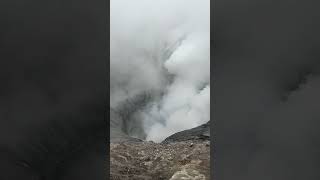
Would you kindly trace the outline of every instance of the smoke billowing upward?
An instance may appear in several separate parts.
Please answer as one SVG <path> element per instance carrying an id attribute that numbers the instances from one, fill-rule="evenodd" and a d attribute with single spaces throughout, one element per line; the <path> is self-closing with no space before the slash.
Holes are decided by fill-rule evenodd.
<path id="1" fill-rule="evenodd" d="M 147 103 L 142 107 L 132 107 L 141 121 L 141 126 L 147 134 L 143 137 L 149 140 L 160 141 L 169 135 L 182 130 L 188 129 L 209 121 L 210 91 L 210 0 L 204 0 L 195 1 L 187 0 L 175 0 L 153 1 L 141 0 L 137 1 L 123 0 L 111 0 L 111 30 L 110 35 L 111 61 L 110 65 L 111 69 L 110 76 L 110 106 L 115 109 L 119 109 L 130 100 L 134 100 L 142 94 L 148 94 L 150 98 L 146 98 Z M 139 106 L 134 103 L 133 106 Z"/>

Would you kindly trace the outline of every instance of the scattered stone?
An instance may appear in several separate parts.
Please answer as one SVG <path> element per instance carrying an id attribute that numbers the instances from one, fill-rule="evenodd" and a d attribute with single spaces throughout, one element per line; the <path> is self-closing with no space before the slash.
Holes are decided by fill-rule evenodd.
<path id="1" fill-rule="evenodd" d="M 206 142 L 194 142 L 192 147 L 190 147 L 190 142 L 181 142 L 171 143 L 170 146 L 167 144 L 143 142 L 144 143 L 124 143 L 122 142 L 120 146 L 118 143 L 112 143 L 110 151 L 111 168 L 110 177 L 111 180 L 150 180 L 148 179 L 157 180 L 210 180 L 210 147 L 206 146 Z M 126 158 L 115 158 L 120 155 Z"/>
<path id="2" fill-rule="evenodd" d="M 138 138 L 130 137 L 123 129 L 125 122 L 119 114 L 119 113 L 111 109 L 110 110 L 110 116 L 111 120 L 110 125 L 111 129 L 110 136 L 110 158 L 111 162 L 110 173 L 110 180 L 192 180 L 210 180 L 210 122 L 209 122 L 198 127 L 177 133 L 167 138 L 161 143 L 156 143 L 152 141 L 144 141 Z"/>

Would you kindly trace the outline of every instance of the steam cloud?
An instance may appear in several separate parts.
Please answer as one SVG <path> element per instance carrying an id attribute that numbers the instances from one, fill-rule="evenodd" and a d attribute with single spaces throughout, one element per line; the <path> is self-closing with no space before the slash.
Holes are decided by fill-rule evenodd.
<path id="1" fill-rule="evenodd" d="M 137 1 L 123 0 L 111 0 L 110 45 L 111 50 L 110 77 L 110 107 L 117 109 L 123 103 L 144 93 L 150 94 L 151 98 L 148 101 L 147 105 L 139 110 L 139 118 L 142 119 L 142 126 L 146 134 L 146 140 L 161 141 L 166 137 L 176 132 L 197 126 L 209 121 L 210 110 L 210 0 L 169 0 L 155 1 L 141 0 Z"/>

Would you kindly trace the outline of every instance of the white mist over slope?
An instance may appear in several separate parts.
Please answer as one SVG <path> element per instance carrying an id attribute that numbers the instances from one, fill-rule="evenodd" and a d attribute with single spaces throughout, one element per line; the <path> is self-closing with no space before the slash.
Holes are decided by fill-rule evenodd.
<path id="1" fill-rule="evenodd" d="M 210 0 L 138 0 L 134 1 L 128 0 L 111 0 L 110 45 L 111 50 L 110 75 L 110 106 L 115 107 L 120 103 L 135 96 L 145 92 L 151 92 L 152 95 L 161 97 L 154 100 L 141 112 L 144 124 L 144 128 L 147 134 L 147 140 L 160 141 L 172 134 L 179 131 L 195 127 L 209 121 L 210 113 Z"/>

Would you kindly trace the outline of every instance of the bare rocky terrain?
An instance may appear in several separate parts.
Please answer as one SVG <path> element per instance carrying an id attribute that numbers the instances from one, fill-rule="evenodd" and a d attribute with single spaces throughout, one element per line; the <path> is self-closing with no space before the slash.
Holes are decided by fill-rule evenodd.
<path id="1" fill-rule="evenodd" d="M 156 143 L 149 141 L 145 141 L 138 138 L 133 138 L 127 133 L 125 124 L 126 122 L 119 112 L 110 109 L 110 113 L 111 121 L 110 125 L 111 129 L 110 148 L 110 175 L 109 179 L 114 180 L 196 180 L 210 180 L 210 122 L 204 124 L 198 127 L 176 133 L 168 137 L 162 143 Z"/>
<path id="2" fill-rule="evenodd" d="M 110 143 L 110 159 L 111 163 L 110 174 L 110 179 L 115 180 L 178 180 L 182 179 L 187 180 L 210 180 L 210 141 L 206 140 L 202 141 L 187 141 L 171 143 L 136 142 L 129 142 Z"/>

